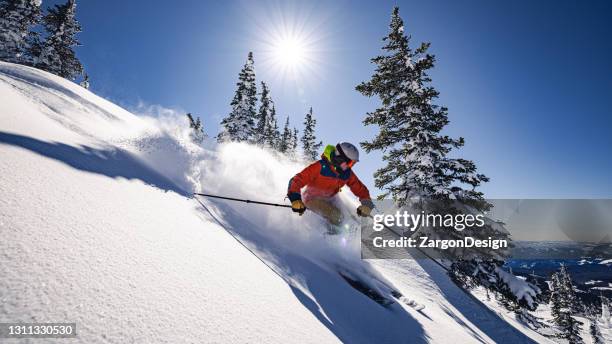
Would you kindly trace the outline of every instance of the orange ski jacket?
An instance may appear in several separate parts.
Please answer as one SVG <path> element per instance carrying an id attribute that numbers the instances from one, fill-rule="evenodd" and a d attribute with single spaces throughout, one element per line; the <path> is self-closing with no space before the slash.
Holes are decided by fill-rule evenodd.
<path id="1" fill-rule="evenodd" d="M 360 200 L 362 204 L 372 205 L 371 197 L 367 188 L 358 178 L 349 167 L 346 171 L 337 171 L 333 166 L 329 157 L 331 153 L 327 148 L 319 160 L 310 165 L 290 179 L 288 187 L 288 197 L 292 202 L 296 200 L 302 200 L 306 202 L 311 199 L 318 198 L 329 198 L 338 193 L 343 186 L 348 185 L 350 189 Z M 303 193 L 301 191 L 305 186 L 306 188 Z"/>

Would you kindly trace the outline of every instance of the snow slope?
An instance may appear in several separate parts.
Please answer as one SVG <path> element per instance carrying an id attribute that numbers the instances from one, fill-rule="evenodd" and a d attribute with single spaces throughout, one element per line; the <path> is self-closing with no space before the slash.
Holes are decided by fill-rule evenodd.
<path id="1" fill-rule="evenodd" d="M 238 144 L 216 147 L 210 143 L 205 150 L 189 142 L 186 125 L 178 119 L 138 117 L 64 79 L 31 68 L 0 62 L 0 238 L 0 322 L 76 322 L 79 337 L 61 342 L 113 343 L 260 342 L 450 343 L 494 342 L 505 343 L 547 342 L 544 338 L 526 329 L 504 314 L 491 311 L 462 293 L 437 266 L 425 260 L 383 261 L 360 261 L 357 238 L 323 238 L 321 221 L 314 215 L 296 216 L 286 209 L 200 199 L 206 210 L 190 194 L 197 190 L 282 203 L 287 180 L 301 167 L 257 148 Z M 384 281 L 427 307 L 419 312 L 400 304 L 385 309 L 351 287 L 335 273 L 339 265 L 373 282 Z M 342 203 L 349 208 L 355 202 L 343 192 Z"/>

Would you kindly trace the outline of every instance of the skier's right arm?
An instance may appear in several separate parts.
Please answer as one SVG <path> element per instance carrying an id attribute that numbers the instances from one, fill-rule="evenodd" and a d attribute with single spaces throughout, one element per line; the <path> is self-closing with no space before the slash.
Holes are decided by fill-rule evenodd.
<path id="1" fill-rule="evenodd" d="M 315 179 L 318 174 L 320 174 L 321 166 L 320 162 L 316 161 L 310 165 L 290 179 L 288 187 L 288 191 L 287 195 L 291 202 L 298 200 L 301 200 L 301 189 L 307 185 Z"/>

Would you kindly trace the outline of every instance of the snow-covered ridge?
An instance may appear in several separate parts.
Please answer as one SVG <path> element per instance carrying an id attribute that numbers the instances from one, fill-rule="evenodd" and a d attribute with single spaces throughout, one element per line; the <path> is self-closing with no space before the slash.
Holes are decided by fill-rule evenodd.
<path id="1" fill-rule="evenodd" d="M 359 259 L 358 240 L 327 240 L 320 234 L 321 221 L 311 213 L 299 218 L 286 209 L 201 199 L 211 212 L 206 211 L 189 195 L 199 190 L 238 197 L 283 202 L 287 180 L 302 167 L 258 148 L 239 144 L 199 147 L 189 142 L 185 126 L 178 120 L 139 117 L 68 81 L 36 69 L 0 62 L 0 237 L 0 322 L 76 322 L 79 338 L 62 341 L 95 343 L 272 342 L 433 342 L 438 343 L 499 342 L 546 342 L 544 338 L 524 328 L 504 313 L 490 312 L 460 291 L 435 264 L 422 260 L 364 262 Z M 338 265 L 364 277 L 386 282 L 427 307 L 419 312 L 398 303 L 385 309 L 351 287 L 336 272 Z M 342 193 L 347 208 L 355 202 Z"/>

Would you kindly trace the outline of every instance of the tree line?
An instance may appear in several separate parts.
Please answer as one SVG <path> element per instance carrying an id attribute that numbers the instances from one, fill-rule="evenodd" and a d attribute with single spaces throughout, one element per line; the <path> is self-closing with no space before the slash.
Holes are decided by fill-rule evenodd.
<path id="1" fill-rule="evenodd" d="M 81 85 L 87 88 L 89 87 L 89 79 L 74 51 L 74 47 L 81 45 L 75 36 L 82 30 L 76 18 L 76 0 L 69 0 L 65 3 L 47 9 L 45 14 L 41 8 L 42 0 L 0 0 L 0 60 L 32 66 L 74 81 L 78 76 L 84 76 Z"/>
<path id="2" fill-rule="evenodd" d="M 239 74 L 236 90 L 231 103 L 231 111 L 221 122 L 220 131 L 216 138 L 219 143 L 228 142 L 246 142 L 277 151 L 295 159 L 302 158 L 313 160 L 317 159 L 323 142 L 317 140 L 315 132 L 316 121 L 311 107 L 305 115 L 303 133 L 299 139 L 299 132 L 296 127 L 291 128 L 289 116 L 287 115 L 282 131 L 279 128 L 275 104 L 272 99 L 269 86 L 262 80 L 261 85 L 261 92 L 258 93 L 255 73 L 253 53 L 249 52 L 245 64 Z M 301 142 L 301 153 L 297 150 Z"/>
<path id="3" fill-rule="evenodd" d="M 588 320 L 590 324 L 588 330 L 591 343 L 602 344 L 606 342 L 601 330 L 609 328 L 611 324 L 611 320 L 609 308 L 609 301 L 602 295 L 598 303 L 588 304 L 582 301 L 578 294 L 580 292 L 575 286 L 567 267 L 562 263 L 560 268 L 550 276 L 550 281 L 548 284 L 548 292 L 545 296 L 550 306 L 552 319 L 550 321 L 554 327 L 554 333 L 550 336 L 564 340 L 568 343 L 577 344 L 588 342 L 582 333 L 582 329 L 585 324 L 576 317 L 582 317 Z"/>

